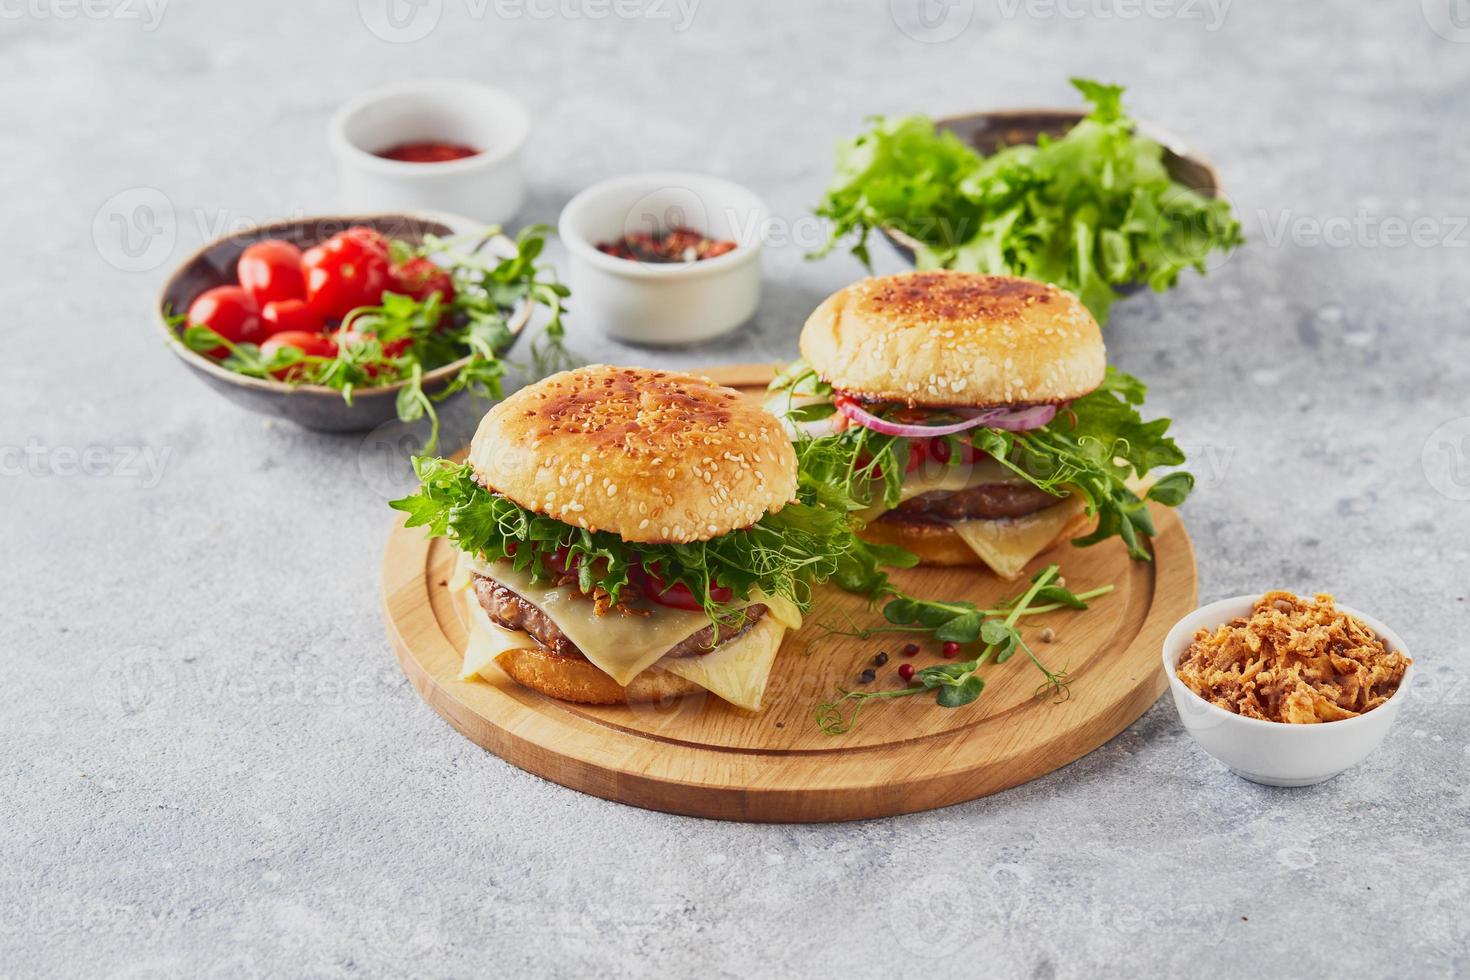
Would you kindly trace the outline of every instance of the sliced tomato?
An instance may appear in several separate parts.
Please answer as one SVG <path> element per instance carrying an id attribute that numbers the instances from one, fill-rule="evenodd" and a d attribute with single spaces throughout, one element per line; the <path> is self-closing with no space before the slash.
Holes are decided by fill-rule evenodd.
<path id="1" fill-rule="evenodd" d="M 301 265 L 304 276 L 307 302 L 325 321 L 340 321 L 352 310 L 359 307 L 379 305 L 387 280 L 388 262 L 386 256 L 360 238 L 343 233 L 309 250 L 303 255 Z"/>
<path id="2" fill-rule="evenodd" d="M 688 586 L 682 583 L 668 584 L 657 571 L 634 565 L 629 575 L 648 599 L 665 606 L 690 611 L 703 611 L 705 607 Z M 710 598 L 717 604 L 728 603 L 733 597 L 733 590 L 715 585 L 710 590 Z"/>
<path id="3" fill-rule="evenodd" d="M 300 350 L 307 356 L 334 358 L 337 353 L 337 346 L 331 338 L 318 334 L 301 331 L 283 331 L 268 338 L 261 346 L 261 354 L 267 361 L 283 348 L 291 347 Z M 305 367 L 301 363 L 271 371 L 273 376 L 282 379 L 298 377 L 305 373 Z"/>
<path id="4" fill-rule="evenodd" d="M 274 301 L 305 299 L 305 288 L 301 265 L 302 254 L 300 249 L 292 243 L 277 239 L 270 239 L 253 244 L 245 249 L 237 263 L 237 276 L 240 286 L 262 307 Z"/>
<path id="5" fill-rule="evenodd" d="M 261 310 L 261 316 L 267 336 L 289 331 L 319 333 L 324 325 L 322 319 L 309 305 L 304 299 L 284 299 L 265 303 Z"/>
<path id="6" fill-rule="evenodd" d="M 187 324 L 207 327 L 233 343 L 256 343 L 265 338 L 259 309 L 254 299 L 242 287 L 230 285 L 211 288 L 195 298 L 187 312 Z M 223 345 L 206 352 L 209 357 L 222 358 L 229 352 Z"/>

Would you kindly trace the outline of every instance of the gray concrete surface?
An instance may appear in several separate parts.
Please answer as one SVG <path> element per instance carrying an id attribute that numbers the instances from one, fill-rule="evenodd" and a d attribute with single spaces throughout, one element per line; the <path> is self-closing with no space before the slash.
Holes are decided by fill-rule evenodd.
<path id="1" fill-rule="evenodd" d="M 381 3 L 34 2 L 0 5 L 0 275 L 4 549 L 0 569 L 0 976 L 1088 976 L 1092 975 L 1451 976 L 1470 974 L 1470 735 L 1466 610 L 1470 549 L 1470 365 L 1465 101 L 1470 52 L 1445 3 L 933 2 L 920 30 L 914 1 L 817 4 L 429 0 L 390 31 Z M 368 85 L 433 75 L 497 80 L 535 107 L 533 219 L 553 220 L 570 193 L 607 173 L 677 166 L 729 175 L 755 188 L 801 237 L 831 163 L 831 143 L 872 113 L 1069 102 L 1069 73 L 1126 82 L 1135 113 L 1181 134 L 1217 161 L 1252 243 L 1207 276 L 1121 304 L 1107 334 L 1112 359 L 1152 382 L 1152 406 L 1173 415 L 1201 482 L 1187 509 L 1205 600 L 1271 586 L 1328 590 L 1398 626 L 1421 664 L 1418 686 L 1388 743 L 1366 764 L 1319 788 L 1275 791 L 1239 781 L 1196 749 L 1164 700 L 1107 746 L 1049 777 L 996 797 L 919 816 L 838 826 L 748 826 L 670 817 L 588 798 L 517 771 L 461 739 L 420 702 L 398 674 L 379 622 L 377 580 L 389 495 L 403 483 L 385 440 L 315 435 L 241 412 L 194 381 L 157 343 L 148 306 L 166 272 L 204 238 L 243 222 L 332 208 L 335 176 L 322 131 L 332 108 Z M 664 354 L 620 348 L 575 321 L 575 344 L 586 357 L 674 365 L 786 357 L 808 309 L 859 271 L 845 256 L 808 264 L 800 242 L 769 249 L 766 298 L 752 326 L 708 348 Z M 480 409 L 463 403 L 449 421 L 461 438 Z"/>

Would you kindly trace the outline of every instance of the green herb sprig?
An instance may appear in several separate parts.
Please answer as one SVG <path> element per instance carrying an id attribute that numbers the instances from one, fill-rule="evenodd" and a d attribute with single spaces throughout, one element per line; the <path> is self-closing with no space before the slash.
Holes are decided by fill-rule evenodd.
<path id="1" fill-rule="evenodd" d="M 855 691 L 839 687 L 836 699 L 820 704 L 815 711 L 816 724 L 828 736 L 850 732 L 864 706 L 871 701 L 910 697 L 934 691 L 937 705 L 954 708 L 972 703 L 983 693 L 985 682 L 978 670 L 989 662 L 1003 664 L 1018 651 L 1024 651 L 1046 679 L 1036 691 L 1038 697 L 1050 696 L 1057 701 L 1067 699 L 1070 681 L 1066 670 L 1054 671 L 1045 666 L 1022 637 L 1017 623 L 1025 616 L 1060 608 L 1087 609 L 1089 600 L 1112 591 L 1111 585 L 1079 594 L 1055 583 L 1060 569 L 1054 563 L 1036 574 L 1026 592 L 1004 602 L 995 610 L 983 610 L 967 602 L 940 602 L 900 596 L 884 606 L 886 620 L 908 631 L 930 633 L 937 639 L 962 643 L 984 642 L 985 648 L 973 660 L 933 665 L 917 671 L 909 687 L 887 691 Z"/>

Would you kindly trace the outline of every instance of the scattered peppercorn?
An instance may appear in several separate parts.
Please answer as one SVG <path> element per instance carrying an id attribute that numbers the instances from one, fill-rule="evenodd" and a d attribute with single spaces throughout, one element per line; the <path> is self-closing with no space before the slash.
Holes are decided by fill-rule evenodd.
<path id="1" fill-rule="evenodd" d="M 863 671 L 858 678 L 858 683 L 863 684 L 871 683 L 876 678 L 876 672 L 870 668 Z"/>
<path id="2" fill-rule="evenodd" d="M 914 676 L 915 670 L 913 663 L 904 663 L 898 667 L 898 674 L 901 679 L 906 682 L 910 682 Z"/>
<path id="3" fill-rule="evenodd" d="M 942 656 L 946 659 L 952 659 L 957 656 L 959 649 L 959 643 L 955 641 L 948 641 L 944 643 L 942 650 Z"/>
<path id="4" fill-rule="evenodd" d="M 873 662 L 877 666 L 885 666 L 889 659 L 887 652 L 879 652 L 874 658 Z"/>
<path id="5" fill-rule="evenodd" d="M 1040 632 L 1039 637 L 1040 641 L 1046 643 L 1051 643 L 1055 641 L 1056 637 L 1055 631 L 1050 627 L 1046 627 Z"/>
<path id="6" fill-rule="evenodd" d="M 911 642 L 905 645 L 902 650 L 902 654 L 908 657 L 912 657 L 918 654 L 920 650 L 919 644 Z"/>

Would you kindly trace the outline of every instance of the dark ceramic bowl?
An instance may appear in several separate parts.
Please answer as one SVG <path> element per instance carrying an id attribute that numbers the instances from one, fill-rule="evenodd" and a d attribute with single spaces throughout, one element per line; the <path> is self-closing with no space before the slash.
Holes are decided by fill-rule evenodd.
<path id="1" fill-rule="evenodd" d="M 1036 143 L 1041 134 L 1059 139 L 1086 116 L 1086 112 L 1070 109 L 1020 109 L 981 112 L 938 119 L 935 124 L 939 128 L 953 132 L 982 155 L 988 156 L 1001 147 Z M 1205 159 L 1191 154 L 1177 140 L 1141 124 L 1140 133 L 1158 142 L 1164 149 L 1164 166 L 1175 181 L 1207 197 L 1219 197 L 1220 187 L 1217 173 Z M 885 228 L 882 233 L 906 261 L 913 263 L 920 241 L 895 228 Z M 1121 287 L 1120 292 L 1133 292 L 1139 285 Z"/>
<path id="2" fill-rule="evenodd" d="M 244 249 L 258 240 L 282 238 L 306 249 L 354 225 L 366 225 L 407 243 L 420 243 L 426 235 L 444 236 L 477 230 L 479 225 L 454 216 L 420 213 L 324 216 L 282 221 L 250 228 L 204 246 L 173 273 L 160 293 L 154 317 L 173 353 L 201 380 L 235 403 L 254 411 L 277 416 L 314 430 L 341 432 L 367 431 L 396 418 L 395 398 L 406 382 L 355 390 L 353 405 L 348 405 L 339 391 L 327 387 L 255 378 L 236 373 L 184 345 L 178 331 L 168 325 L 166 312 L 185 312 L 193 299 L 207 289 L 236 282 L 235 266 Z M 427 372 L 421 382 L 426 394 L 442 390 L 469 356 Z M 526 304 L 514 313 L 509 324 L 513 335 L 517 337 L 531 316 L 532 304 Z"/>

